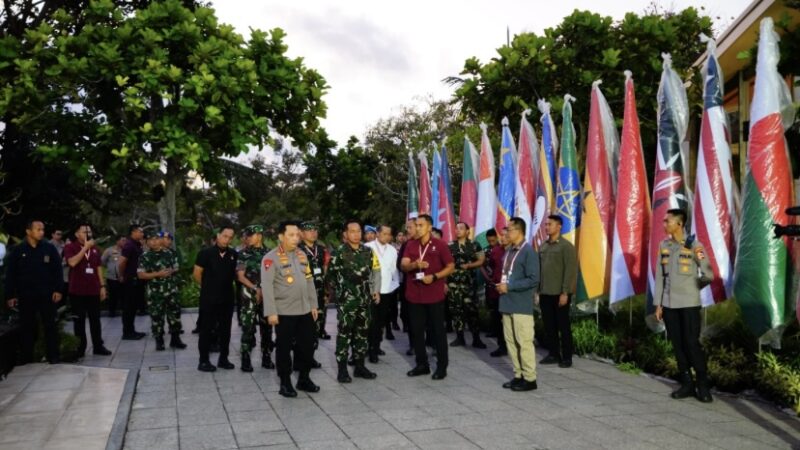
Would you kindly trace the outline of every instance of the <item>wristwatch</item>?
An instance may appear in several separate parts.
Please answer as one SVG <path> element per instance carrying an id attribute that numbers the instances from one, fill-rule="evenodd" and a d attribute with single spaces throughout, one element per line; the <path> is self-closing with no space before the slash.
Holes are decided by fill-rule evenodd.
<path id="1" fill-rule="evenodd" d="M 434 281 L 438 280 L 438 278 L 437 274 L 433 273 L 435 274 L 432 274 L 433 278 L 433 282 Z"/>

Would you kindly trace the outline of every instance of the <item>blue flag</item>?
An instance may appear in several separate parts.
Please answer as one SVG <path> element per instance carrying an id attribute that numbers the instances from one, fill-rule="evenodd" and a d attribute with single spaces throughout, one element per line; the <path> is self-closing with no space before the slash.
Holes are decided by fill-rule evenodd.
<path id="1" fill-rule="evenodd" d="M 502 140 L 500 156 L 500 171 L 498 185 L 498 211 L 496 225 L 496 229 L 501 229 L 506 226 L 511 217 L 513 217 L 515 210 L 516 174 L 516 148 L 508 124 L 508 119 L 504 118 L 502 122 L 503 127 L 502 134 Z"/>

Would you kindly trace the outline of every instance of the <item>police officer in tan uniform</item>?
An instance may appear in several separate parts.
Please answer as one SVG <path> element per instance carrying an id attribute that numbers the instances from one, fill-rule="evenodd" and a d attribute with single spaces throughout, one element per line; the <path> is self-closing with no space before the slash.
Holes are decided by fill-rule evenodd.
<path id="1" fill-rule="evenodd" d="M 656 307 L 656 319 L 664 321 L 668 335 L 673 347 L 678 367 L 681 386 L 670 395 L 675 399 L 681 399 L 693 395 L 701 402 L 712 402 L 712 397 L 709 390 L 706 358 L 699 341 L 701 328 L 701 304 L 700 291 L 713 280 L 713 273 L 702 244 L 696 241 L 693 236 L 684 237 L 684 229 L 687 217 L 686 211 L 681 209 L 670 209 L 664 220 L 664 227 L 669 237 L 660 243 L 660 260 L 657 267 L 654 303 Z M 690 368 L 694 369 L 695 380 L 693 380 Z"/>

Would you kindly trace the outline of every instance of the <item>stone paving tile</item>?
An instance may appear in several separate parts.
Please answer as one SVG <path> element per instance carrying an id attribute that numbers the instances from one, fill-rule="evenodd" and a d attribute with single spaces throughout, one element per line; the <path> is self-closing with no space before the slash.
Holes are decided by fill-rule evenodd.
<path id="1" fill-rule="evenodd" d="M 127 450 L 151 450 L 155 449 L 172 450 L 179 450 L 178 428 L 162 428 L 160 429 L 129 431 L 126 434 L 123 448 Z"/>
<path id="2" fill-rule="evenodd" d="M 238 448 L 230 424 L 225 424 L 194 426 L 180 427 L 179 431 L 180 445 L 181 449 L 194 450 L 210 450 L 233 449 Z"/>
<path id="3" fill-rule="evenodd" d="M 177 427 L 178 423 L 176 408 L 149 408 L 147 409 L 138 409 L 131 412 L 128 423 L 128 429 L 133 431 L 138 430 L 171 427 Z"/>

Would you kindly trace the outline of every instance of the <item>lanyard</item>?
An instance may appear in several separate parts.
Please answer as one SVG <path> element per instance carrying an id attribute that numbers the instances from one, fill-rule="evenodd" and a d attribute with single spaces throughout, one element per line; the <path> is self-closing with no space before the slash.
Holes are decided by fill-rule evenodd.
<path id="1" fill-rule="evenodd" d="M 423 250 L 421 242 L 419 244 L 420 253 L 420 257 L 419 260 L 422 261 L 423 261 L 426 254 L 431 244 L 431 240 L 429 240 L 427 244 L 425 246 L 424 250 Z"/>
<path id="2" fill-rule="evenodd" d="M 526 243 L 524 240 L 523 242 L 519 247 L 513 257 L 510 265 L 507 265 L 508 253 L 504 256 L 503 268 L 503 272 L 506 277 L 510 278 L 513 271 L 513 266 L 515 261 L 521 252 L 522 249 Z"/>
<path id="3" fill-rule="evenodd" d="M 315 243 L 310 246 L 307 245 L 303 248 L 307 249 L 307 253 L 312 257 L 312 260 L 316 261 L 317 256 L 318 252 L 318 248 L 317 248 Z M 313 247 L 313 252 L 312 250 Z"/>
<path id="4" fill-rule="evenodd" d="M 378 254 L 380 260 L 382 261 L 383 259 L 383 257 L 386 251 L 386 249 L 385 247 L 382 251 L 381 249 L 381 245 L 383 244 L 377 243 L 376 242 L 375 249 Z M 385 245 L 388 246 L 388 244 Z"/>

